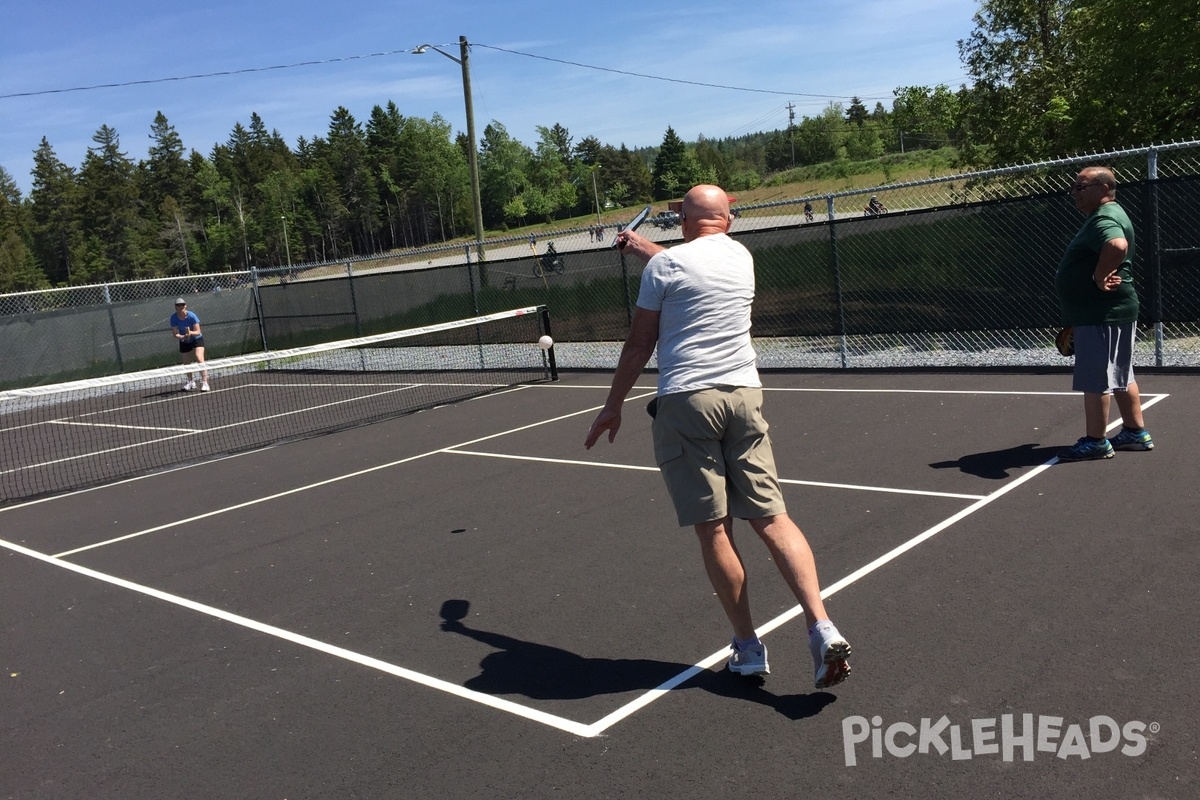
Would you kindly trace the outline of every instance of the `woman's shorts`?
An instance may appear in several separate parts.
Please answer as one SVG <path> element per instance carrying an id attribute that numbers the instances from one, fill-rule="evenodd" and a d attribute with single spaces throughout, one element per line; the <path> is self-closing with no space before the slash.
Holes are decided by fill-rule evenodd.
<path id="1" fill-rule="evenodd" d="M 204 347 L 204 340 L 202 335 L 188 340 L 180 340 L 179 345 L 179 349 L 180 353 L 190 353 L 198 347 Z"/>
<path id="2" fill-rule="evenodd" d="M 659 396 L 653 427 L 655 457 L 674 505 L 680 526 L 690 526 L 731 516 L 746 519 L 758 519 L 785 513 L 786 508 L 778 480 L 766 422 L 762 415 L 762 389 L 743 387 L 721 387 Z"/>

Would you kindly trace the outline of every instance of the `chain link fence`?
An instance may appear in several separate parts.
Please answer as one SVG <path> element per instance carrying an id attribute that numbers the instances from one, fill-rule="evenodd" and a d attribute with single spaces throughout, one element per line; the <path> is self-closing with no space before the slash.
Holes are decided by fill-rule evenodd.
<path id="1" fill-rule="evenodd" d="M 1026 367 L 1066 365 L 1051 344 L 1060 321 L 1052 280 L 1059 258 L 1083 220 L 1066 194 L 1077 170 L 1099 163 L 1112 168 L 1119 182 L 1118 196 L 1137 230 L 1134 275 L 1142 306 L 1135 363 L 1141 366 L 1200 366 L 1200 160 L 1200 142 L 1187 142 L 944 177 L 738 207 L 731 233 L 755 255 L 757 284 L 753 330 L 762 368 L 931 367 Z M 305 264 L 282 269 L 171 278 L 0 295 L 0 389 L 170 364 L 176 358 L 166 322 L 176 296 L 184 297 L 203 322 L 210 357 L 295 346 L 419 326 L 542 303 L 551 309 L 559 368 L 613 368 L 629 325 L 643 265 L 611 249 L 613 227 L 566 229 L 536 240 L 511 236 L 486 242 L 487 262 L 474 258 L 474 245 L 452 245 L 333 264 Z M 639 232 L 668 245 L 680 238 L 679 228 L 647 226 Z M 883 206 L 876 214 L 867 210 L 872 196 Z"/>

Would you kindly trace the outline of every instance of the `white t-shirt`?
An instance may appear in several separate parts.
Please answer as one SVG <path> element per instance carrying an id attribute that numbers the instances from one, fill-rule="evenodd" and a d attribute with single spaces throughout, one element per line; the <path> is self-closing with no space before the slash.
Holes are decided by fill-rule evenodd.
<path id="1" fill-rule="evenodd" d="M 661 312 L 657 345 L 659 376 L 657 394 L 662 395 L 720 386 L 761 387 L 756 365 L 756 355 L 750 339 L 751 311 L 755 287 L 752 255 L 745 247 L 724 234 L 704 236 L 661 252 L 652 257 L 642 274 L 637 306 L 646 310 Z"/>

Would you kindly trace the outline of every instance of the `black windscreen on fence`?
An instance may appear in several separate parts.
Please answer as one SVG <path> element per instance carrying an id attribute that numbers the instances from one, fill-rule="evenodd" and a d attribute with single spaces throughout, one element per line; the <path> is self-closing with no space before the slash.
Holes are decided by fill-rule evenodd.
<path id="1" fill-rule="evenodd" d="M 150 282 L 107 286 L 87 305 L 71 306 L 68 294 L 54 294 L 55 308 L 26 304 L 0 318 L 0 349 L 9 354 L 0 364 L 0 389 L 172 364 L 179 358 L 166 324 L 174 294 L 182 293 L 203 323 L 210 357 L 300 346 L 486 314 L 516 306 L 548 305 L 555 314 L 555 339 L 560 342 L 620 342 L 627 333 L 644 265 L 604 244 L 584 245 L 563 235 L 557 259 L 544 259 L 549 237 L 536 250 L 497 242 L 485 263 L 466 263 L 467 250 L 416 265 L 389 259 L 179 279 L 169 288 Z M 750 217 L 735 220 L 732 232 L 755 255 L 757 287 L 752 334 L 759 338 L 945 334 L 971 332 L 1044 331 L 1061 323 L 1052 280 L 1060 257 L 1084 220 L 1065 192 L 1054 192 L 1009 199 L 904 210 L 877 217 L 848 216 L 752 230 Z M 1134 274 L 1141 301 L 1141 323 L 1179 324 L 1187 334 L 1200 318 L 1200 175 L 1122 183 L 1117 196 L 1134 221 L 1137 239 Z M 172 288 L 167 297 L 148 296 Z"/>

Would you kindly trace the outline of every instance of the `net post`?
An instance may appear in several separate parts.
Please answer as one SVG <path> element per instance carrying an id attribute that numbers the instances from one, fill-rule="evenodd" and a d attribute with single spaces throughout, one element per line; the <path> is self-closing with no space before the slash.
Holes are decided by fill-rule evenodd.
<path id="1" fill-rule="evenodd" d="M 547 305 L 540 305 L 538 308 L 543 334 L 552 337 L 550 317 Z M 554 346 L 545 351 L 551 381 L 558 381 L 558 376 Z"/>

